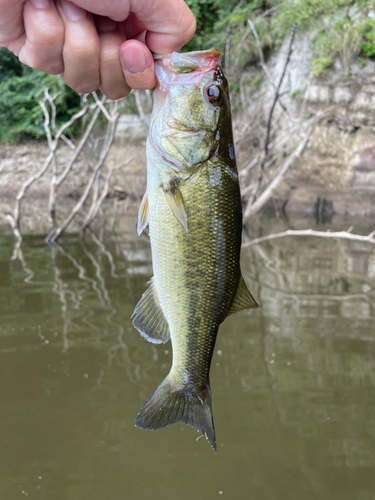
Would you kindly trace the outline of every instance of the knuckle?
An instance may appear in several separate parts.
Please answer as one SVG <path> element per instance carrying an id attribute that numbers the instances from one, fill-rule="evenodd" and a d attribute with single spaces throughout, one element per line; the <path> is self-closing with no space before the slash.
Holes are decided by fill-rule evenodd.
<path id="1" fill-rule="evenodd" d="M 64 66 L 60 57 L 58 60 L 53 60 L 45 58 L 35 57 L 35 56 L 27 59 L 27 61 L 21 61 L 32 68 L 39 71 L 53 75 L 61 74 L 64 70 Z"/>
<path id="2" fill-rule="evenodd" d="M 45 23 L 44 26 L 39 29 L 36 36 L 32 36 L 33 44 L 40 46 L 58 46 L 56 45 L 62 46 L 64 38 L 64 26 L 60 23 Z"/>
<path id="3" fill-rule="evenodd" d="M 192 40 L 190 39 L 194 36 L 196 29 L 196 22 L 195 17 L 193 17 L 188 27 L 183 31 L 182 35 L 184 38 L 186 42 Z"/>
<path id="4" fill-rule="evenodd" d="M 76 40 L 72 41 L 67 45 L 64 46 L 64 51 L 68 51 L 77 61 L 84 61 L 84 62 L 96 60 L 99 61 L 99 48 L 100 50 L 99 44 L 94 41 L 92 42 L 85 40 L 81 40 L 77 38 Z"/>

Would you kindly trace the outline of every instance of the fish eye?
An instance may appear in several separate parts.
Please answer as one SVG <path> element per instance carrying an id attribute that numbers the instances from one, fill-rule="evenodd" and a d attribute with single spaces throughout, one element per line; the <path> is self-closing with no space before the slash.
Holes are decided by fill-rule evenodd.
<path id="1" fill-rule="evenodd" d="M 219 100 L 221 96 L 221 92 L 219 87 L 215 85 L 210 85 L 206 90 L 206 94 L 210 103 L 214 103 L 218 101 Z"/>

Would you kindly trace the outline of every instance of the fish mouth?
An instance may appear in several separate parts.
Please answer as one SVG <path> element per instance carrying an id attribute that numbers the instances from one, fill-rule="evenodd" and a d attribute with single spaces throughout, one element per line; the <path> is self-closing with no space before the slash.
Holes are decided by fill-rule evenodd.
<path id="1" fill-rule="evenodd" d="M 163 68 L 169 72 L 177 74 L 183 74 L 196 72 L 200 72 L 204 73 L 212 70 L 216 66 L 220 66 L 221 58 L 221 52 L 217 49 L 209 49 L 209 50 L 180 53 L 174 52 L 167 55 L 154 55 L 155 65 Z"/>

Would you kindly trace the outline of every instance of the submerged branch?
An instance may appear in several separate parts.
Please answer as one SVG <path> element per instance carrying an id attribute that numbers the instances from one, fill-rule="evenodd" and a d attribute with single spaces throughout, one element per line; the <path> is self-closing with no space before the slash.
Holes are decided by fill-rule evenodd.
<path id="1" fill-rule="evenodd" d="M 325 231 L 317 231 L 310 229 L 305 230 L 289 230 L 282 232 L 269 235 L 259 238 L 253 240 L 249 242 L 243 244 L 243 247 L 248 247 L 262 243 L 268 241 L 280 238 L 291 236 L 310 236 L 328 238 L 348 239 L 348 240 L 365 242 L 375 244 L 375 229 L 373 232 L 366 236 L 359 235 L 350 233 L 350 230 L 346 231 L 335 232 Z"/>

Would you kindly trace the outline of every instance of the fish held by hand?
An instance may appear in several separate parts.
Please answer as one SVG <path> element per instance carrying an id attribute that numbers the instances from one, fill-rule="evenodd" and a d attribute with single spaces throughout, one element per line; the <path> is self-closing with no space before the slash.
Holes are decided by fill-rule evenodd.
<path id="1" fill-rule="evenodd" d="M 232 313 L 257 306 L 242 277 L 240 267 L 240 257 L 242 222 L 242 208 L 233 143 L 228 85 L 220 64 L 220 51 L 214 50 L 159 56 L 154 64 L 158 83 L 154 93 L 154 103 L 147 146 L 147 190 L 141 204 L 138 221 L 138 234 L 149 224 L 154 276 L 133 313 L 133 324 L 148 341 L 156 343 L 172 342 L 173 360 L 170 372 L 139 412 L 135 424 L 142 429 L 153 430 L 181 421 L 191 426 L 205 436 L 216 452 L 216 441 L 212 415 L 209 371 L 219 325 Z"/>

